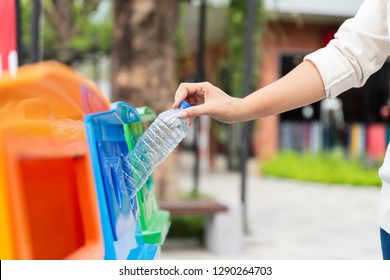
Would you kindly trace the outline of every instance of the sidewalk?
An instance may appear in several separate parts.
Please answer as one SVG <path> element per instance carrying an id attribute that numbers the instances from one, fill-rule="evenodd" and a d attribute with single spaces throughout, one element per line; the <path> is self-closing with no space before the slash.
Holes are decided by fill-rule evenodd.
<path id="1" fill-rule="evenodd" d="M 247 197 L 248 225 L 249 233 L 245 235 L 243 248 L 241 254 L 227 255 L 213 254 L 192 241 L 180 241 L 168 239 L 162 248 L 161 259 L 285 259 L 289 260 L 298 259 L 321 259 L 325 260 L 336 259 L 381 259 L 379 232 L 377 221 L 377 209 L 380 188 L 370 188 L 309 183 L 277 179 L 263 178 L 257 174 L 257 164 L 255 160 L 251 160 L 248 164 L 248 184 Z M 218 161 L 217 171 L 203 173 L 200 179 L 200 191 L 222 199 L 239 203 L 240 191 L 240 174 L 236 172 L 227 172 L 223 156 Z M 179 184 L 184 192 L 189 191 L 193 183 L 192 175 L 193 155 L 187 152 L 182 152 L 179 157 L 180 163 L 180 173 Z"/>

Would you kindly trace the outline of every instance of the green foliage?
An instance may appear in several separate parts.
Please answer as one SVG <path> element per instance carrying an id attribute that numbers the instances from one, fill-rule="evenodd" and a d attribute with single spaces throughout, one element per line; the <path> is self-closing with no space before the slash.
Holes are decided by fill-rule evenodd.
<path id="1" fill-rule="evenodd" d="M 175 39 L 176 53 L 177 57 L 181 57 L 185 55 L 186 51 L 185 51 L 188 47 L 188 42 L 185 40 L 186 36 L 186 31 L 184 27 L 184 21 L 187 16 L 188 16 L 188 12 L 186 8 L 187 7 L 186 5 L 187 3 L 183 1 L 179 1 L 179 8 L 180 12 L 178 14 L 178 20 L 175 32 Z"/>
<path id="2" fill-rule="evenodd" d="M 197 192 L 199 191 L 192 190 L 192 191 L 183 194 L 183 199 L 186 200 L 212 200 L 213 198 L 213 197 L 207 194 L 201 193 Z"/>
<path id="3" fill-rule="evenodd" d="M 30 43 L 30 31 L 31 19 L 32 9 L 31 0 L 21 0 L 20 7 L 21 15 L 20 13 L 20 17 L 22 36 L 21 40 L 24 44 L 29 45 Z"/>
<path id="4" fill-rule="evenodd" d="M 170 238 L 187 238 L 191 237 L 201 241 L 203 240 L 203 225 L 204 227 L 203 217 L 198 215 L 189 215 L 185 216 L 175 216 L 171 218 L 171 225 L 168 236 Z"/>
<path id="5" fill-rule="evenodd" d="M 375 186 L 380 186 L 381 182 L 377 172 L 381 163 L 368 164 L 362 159 L 348 159 L 343 152 L 336 150 L 329 153 L 324 153 L 315 154 L 307 152 L 301 154 L 291 151 L 278 153 L 273 159 L 260 164 L 261 173 L 267 176 L 272 176 L 292 179 L 306 181 L 354 185 Z"/>
<path id="6" fill-rule="evenodd" d="M 228 66 L 231 76 L 229 89 L 232 96 L 240 97 L 242 95 L 244 79 L 245 55 L 245 41 L 246 19 L 246 7 L 247 1 L 235 0 L 231 0 L 229 8 L 229 12 L 230 26 L 228 47 L 229 49 L 229 59 Z M 254 42 L 253 40 L 255 55 L 255 61 L 258 62 L 260 49 L 259 41 L 266 21 L 266 16 L 263 7 L 263 0 L 256 0 L 256 11 L 257 9 L 256 25 L 254 29 Z M 258 67 L 259 69 L 257 62 L 253 68 L 252 83 L 256 83 L 259 74 Z"/>
<path id="7" fill-rule="evenodd" d="M 61 54 L 58 52 L 65 50 L 73 53 L 72 58 L 75 57 L 79 58 L 86 55 L 101 52 L 108 53 L 111 48 L 111 41 L 113 26 L 111 1 L 107 0 L 92 0 L 88 1 L 82 0 L 72 0 L 70 6 L 70 15 L 69 22 L 65 22 L 63 18 L 59 19 L 59 15 L 54 6 L 55 1 L 49 0 L 42 0 L 43 7 L 42 11 L 41 32 L 41 38 L 45 59 L 58 58 Z M 27 49 L 31 42 L 31 20 L 32 8 L 31 1 L 27 0 L 21 0 L 21 20 L 22 42 Z M 52 20 L 58 18 L 59 24 L 62 20 L 64 28 L 69 28 L 65 31 L 58 31 L 58 26 L 54 26 L 48 16 L 50 13 Z M 71 35 L 69 38 L 63 34 Z"/>
<path id="8" fill-rule="evenodd" d="M 176 56 L 175 65 L 176 77 L 180 77 L 181 65 L 180 59 L 176 59 L 179 58 L 184 57 L 187 51 L 188 45 L 186 38 L 185 19 L 188 15 L 188 11 L 187 8 L 188 2 L 181 0 L 178 5 L 179 5 L 179 10 L 175 33 L 175 38 Z"/>
<path id="9" fill-rule="evenodd" d="M 75 21 L 74 22 L 76 30 L 78 30 L 77 36 L 73 37 L 70 43 L 71 48 L 77 49 L 81 52 L 98 51 L 108 53 L 111 46 L 111 38 L 113 27 L 112 13 L 110 1 L 94 1 L 98 3 L 95 9 L 85 10 L 82 1 L 74 1 L 73 8 L 74 17 Z M 102 5 L 107 7 L 98 9 Z"/>

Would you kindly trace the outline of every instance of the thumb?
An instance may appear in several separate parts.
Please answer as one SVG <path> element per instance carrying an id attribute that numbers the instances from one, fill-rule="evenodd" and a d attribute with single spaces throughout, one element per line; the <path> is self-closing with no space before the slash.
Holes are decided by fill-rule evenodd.
<path id="1" fill-rule="evenodd" d="M 207 104 L 202 104 L 200 105 L 192 106 L 180 112 L 180 118 L 193 118 L 202 115 L 207 115 L 208 113 L 208 108 Z"/>

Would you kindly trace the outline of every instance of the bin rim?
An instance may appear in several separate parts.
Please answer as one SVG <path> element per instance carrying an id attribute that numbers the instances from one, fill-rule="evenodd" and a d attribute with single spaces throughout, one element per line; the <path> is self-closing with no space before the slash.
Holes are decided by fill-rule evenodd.
<path id="1" fill-rule="evenodd" d="M 89 114 L 84 117 L 84 121 L 87 122 L 98 119 L 105 124 L 127 124 L 140 121 L 141 118 L 137 111 L 135 107 L 123 101 L 119 101 L 111 104 L 111 110 Z"/>
<path id="2" fill-rule="evenodd" d="M 144 107 L 137 107 L 136 109 L 138 113 L 141 117 L 142 122 L 144 122 L 144 123 L 153 121 L 156 117 L 157 115 L 156 113 L 151 107 L 147 106 L 142 106 Z"/>

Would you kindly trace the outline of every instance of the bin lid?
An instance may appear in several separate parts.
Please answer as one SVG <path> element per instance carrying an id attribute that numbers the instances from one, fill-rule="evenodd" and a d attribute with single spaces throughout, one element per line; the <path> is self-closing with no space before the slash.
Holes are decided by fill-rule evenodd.
<path id="1" fill-rule="evenodd" d="M 43 62 L 35 64 L 22 66 L 18 70 L 18 74 L 14 77 L 7 75 L 3 75 L 0 79 L 0 104 L 5 104 L 10 101 L 24 100 L 30 98 L 40 98 L 47 104 L 54 117 L 59 118 L 82 119 L 85 114 L 104 111 L 110 109 L 110 103 L 93 82 L 79 74 L 73 69 L 63 64 L 56 62 Z"/>

